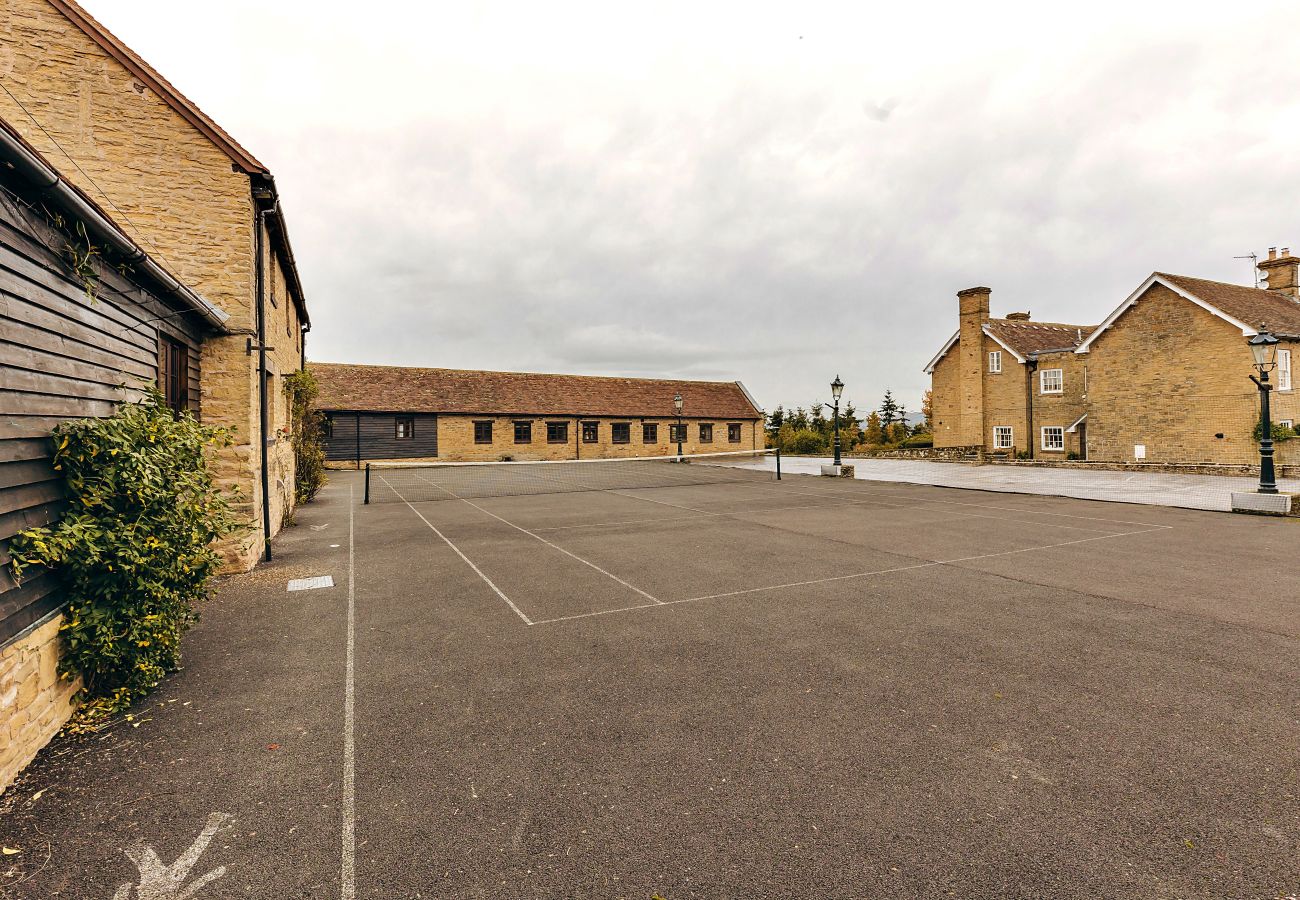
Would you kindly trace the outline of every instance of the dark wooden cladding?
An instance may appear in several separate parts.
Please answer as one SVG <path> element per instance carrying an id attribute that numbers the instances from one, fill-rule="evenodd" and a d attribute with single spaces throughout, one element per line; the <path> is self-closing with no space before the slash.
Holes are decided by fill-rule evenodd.
<path id="1" fill-rule="evenodd" d="M 54 523 L 66 508 L 63 481 L 51 464 L 50 430 L 64 421 L 110 415 L 122 401 L 139 397 L 142 386 L 159 383 L 160 340 L 174 344 L 170 359 L 185 366 L 173 382 L 173 394 L 186 398 L 190 409 L 198 414 L 200 347 L 206 328 L 195 314 L 169 302 L 107 265 L 95 266 L 99 283 L 92 299 L 60 257 L 68 239 L 28 205 L 33 200 L 11 170 L 0 168 L 0 613 L 0 644 L 59 607 L 61 601 L 54 577 L 36 571 L 17 584 L 9 567 L 8 539 L 26 528 Z"/>
<path id="2" fill-rule="evenodd" d="M 433 414 L 385 413 L 366 412 L 357 413 L 333 411 L 326 414 L 331 424 L 326 441 L 326 459 L 333 461 L 428 458 L 437 456 L 437 416 Z M 396 438 L 398 417 L 414 420 L 414 432 L 408 440 Z"/>

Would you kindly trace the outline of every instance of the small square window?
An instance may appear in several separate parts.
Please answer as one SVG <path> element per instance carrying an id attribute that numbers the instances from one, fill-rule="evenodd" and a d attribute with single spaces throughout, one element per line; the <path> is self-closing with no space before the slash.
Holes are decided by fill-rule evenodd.
<path id="1" fill-rule="evenodd" d="M 1045 369 L 1040 372 L 1040 389 L 1042 394 L 1057 393 L 1063 393 L 1063 369 L 1055 368 L 1057 369 Z"/>
<path id="2" fill-rule="evenodd" d="M 990 351 L 988 354 L 988 372 L 992 374 L 999 374 L 1002 370 L 1001 351 Z"/>
<path id="3" fill-rule="evenodd" d="M 630 423 L 616 423 L 611 424 L 611 442 L 617 444 L 623 444 L 630 443 Z"/>
<path id="4" fill-rule="evenodd" d="M 513 423 L 514 429 L 514 444 L 530 444 L 532 441 L 532 421 L 517 421 Z"/>
<path id="5" fill-rule="evenodd" d="M 742 427 L 741 423 L 728 423 L 728 441 L 731 443 L 740 443 L 742 439 Z"/>
<path id="6" fill-rule="evenodd" d="M 671 424 L 669 427 L 669 438 L 671 442 L 685 442 L 687 439 L 686 433 L 687 427 L 686 425 Z"/>
<path id="7" fill-rule="evenodd" d="M 658 441 L 658 427 L 657 423 L 643 423 L 643 443 L 650 444 L 656 444 Z"/>
<path id="8" fill-rule="evenodd" d="M 414 417 L 404 416 L 395 417 L 395 439 L 400 440 L 409 440 L 414 438 Z"/>
<path id="9" fill-rule="evenodd" d="M 1065 446 L 1064 437 L 1064 429 L 1059 426 L 1042 427 L 1042 449 L 1045 451 L 1063 451 Z"/>
<path id="10" fill-rule="evenodd" d="M 699 426 L 699 439 L 700 443 L 713 443 L 713 423 L 701 423 Z"/>
<path id="11" fill-rule="evenodd" d="M 585 443 L 597 443 L 599 440 L 599 422 L 582 422 L 582 441 Z"/>
<path id="12" fill-rule="evenodd" d="M 995 426 L 993 430 L 994 444 L 993 442 L 994 449 L 1011 449 L 1014 445 L 1013 432 L 1013 428 L 1009 426 Z"/>
<path id="13" fill-rule="evenodd" d="M 476 421 L 473 423 L 474 435 L 474 442 L 477 444 L 491 444 L 493 441 L 493 421 Z"/>
<path id="14" fill-rule="evenodd" d="M 562 422 L 547 422 L 547 442 L 554 444 L 562 444 L 567 443 L 569 423 L 561 421 Z"/>

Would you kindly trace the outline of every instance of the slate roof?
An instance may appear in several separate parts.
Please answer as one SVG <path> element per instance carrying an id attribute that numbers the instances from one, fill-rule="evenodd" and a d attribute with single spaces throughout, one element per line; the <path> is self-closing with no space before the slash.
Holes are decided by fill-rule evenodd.
<path id="1" fill-rule="evenodd" d="M 311 363 L 307 366 L 321 384 L 316 406 L 324 410 L 443 413 L 449 414 L 628 417 L 674 417 L 673 397 L 680 393 L 684 399 L 684 417 L 741 420 L 757 419 L 762 415 L 741 383 L 655 379 L 323 363 Z"/>
<path id="2" fill-rule="evenodd" d="M 1300 302 L 1277 291 L 1271 291 L 1239 285 L 1164 273 L 1154 273 L 1159 277 L 1168 281 L 1230 316 L 1258 331 L 1266 328 L 1273 333 L 1300 336 Z"/>
<path id="3" fill-rule="evenodd" d="M 1097 326 L 1085 326 L 1056 323 L 1043 323 L 1026 320 L 1015 320 L 992 318 L 985 322 L 986 331 L 1017 353 L 1026 358 L 1036 354 L 1049 351 L 1072 350 L 1085 340 Z"/>

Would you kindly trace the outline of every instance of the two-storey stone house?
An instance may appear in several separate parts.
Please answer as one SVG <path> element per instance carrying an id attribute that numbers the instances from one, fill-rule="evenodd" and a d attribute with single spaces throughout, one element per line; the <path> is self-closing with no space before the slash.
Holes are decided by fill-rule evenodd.
<path id="1" fill-rule="evenodd" d="M 3 0 L 0 4 L 0 115 L 71 182 L 110 214 L 131 239 L 192 290 L 231 315 L 225 332 L 203 342 L 196 408 L 203 421 L 234 428 L 236 445 L 219 460 L 218 472 L 225 485 L 240 487 L 243 510 L 253 528 L 226 549 L 231 565 L 246 569 L 255 562 L 292 507 L 294 475 L 293 454 L 286 436 L 289 411 L 281 379 L 302 367 L 304 333 L 310 324 L 273 177 L 269 169 L 122 42 L 71 0 Z"/>
<path id="2" fill-rule="evenodd" d="M 1093 331 L 1091 326 L 1033 322 L 1029 312 L 1016 312 L 999 319 L 990 316 L 990 289 L 978 286 L 959 292 L 960 327 L 925 368 L 932 377 L 933 428 L 936 447 L 976 447 L 1010 456 L 1046 454 L 1063 459 L 1067 454 L 1083 455 L 1086 442 L 1083 399 L 1086 375 L 1074 352 Z"/>
<path id="3" fill-rule="evenodd" d="M 1293 387 L 1292 360 L 1300 349 L 1300 258 L 1274 248 L 1259 266 L 1268 287 L 1257 288 L 1158 272 L 1151 274 L 1097 326 L 1033 323 L 1026 313 L 991 319 L 988 288 L 973 288 L 958 293 L 960 328 L 925 368 L 932 377 L 934 445 L 1053 459 L 1076 458 L 1102 462 L 1252 465 L 1258 462 L 1259 393 L 1249 379 L 1254 370 L 1247 340 L 1265 329 L 1281 339 L 1273 378 L 1273 421 L 1289 429 L 1300 423 L 1300 398 Z M 1278 463 L 1300 465 L 1300 439 L 1279 443 Z"/>

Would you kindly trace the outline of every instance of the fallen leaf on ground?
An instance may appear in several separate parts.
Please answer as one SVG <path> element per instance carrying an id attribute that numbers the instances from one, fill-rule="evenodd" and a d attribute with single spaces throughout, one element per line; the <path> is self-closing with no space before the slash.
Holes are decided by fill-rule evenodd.
<path id="1" fill-rule="evenodd" d="M 15 848 L 11 848 L 6 846 L 2 848 L 3 855 L 13 855 L 20 854 L 22 850 Z"/>

